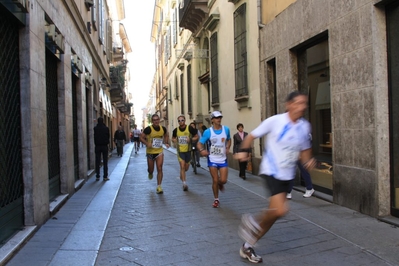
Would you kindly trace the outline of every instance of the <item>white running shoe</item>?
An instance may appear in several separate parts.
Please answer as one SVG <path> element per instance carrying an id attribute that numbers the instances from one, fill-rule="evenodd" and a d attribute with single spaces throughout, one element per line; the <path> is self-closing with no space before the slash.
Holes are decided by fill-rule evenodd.
<path id="1" fill-rule="evenodd" d="M 292 199 L 292 193 L 287 193 L 286 198 L 288 199 Z"/>
<path id="2" fill-rule="evenodd" d="M 306 190 L 305 195 L 304 193 L 303 197 L 308 198 L 312 196 L 312 194 L 316 191 L 312 188 L 311 190 Z"/>

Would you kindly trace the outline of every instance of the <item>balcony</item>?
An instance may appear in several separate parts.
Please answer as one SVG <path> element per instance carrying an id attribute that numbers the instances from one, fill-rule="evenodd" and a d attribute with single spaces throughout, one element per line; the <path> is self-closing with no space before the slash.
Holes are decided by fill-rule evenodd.
<path id="1" fill-rule="evenodd" d="M 124 90 L 125 82 L 125 78 L 124 76 L 126 71 L 126 67 L 123 65 L 118 65 L 120 66 L 112 67 L 110 69 L 110 74 L 111 84 L 110 91 L 111 103 L 114 103 L 122 101 L 126 101 L 126 96 Z"/>
<path id="2" fill-rule="evenodd" d="M 207 4 L 209 0 L 184 0 L 183 8 L 179 9 L 179 19 L 180 17 L 179 26 L 189 30 L 193 33 L 197 32 L 201 27 L 201 26 L 206 19 L 208 15 L 209 11 Z"/>

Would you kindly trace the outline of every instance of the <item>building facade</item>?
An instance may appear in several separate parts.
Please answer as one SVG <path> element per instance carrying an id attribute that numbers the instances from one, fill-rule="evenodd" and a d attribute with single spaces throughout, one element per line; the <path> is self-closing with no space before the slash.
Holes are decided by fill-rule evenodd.
<path id="1" fill-rule="evenodd" d="M 160 0 L 155 3 L 152 35 L 157 57 L 157 71 L 155 85 L 157 89 L 157 109 L 166 112 L 163 118 L 168 120 L 169 131 L 177 126 L 176 117 L 183 113 L 188 121 L 210 127 L 209 112 L 219 109 L 224 114 L 223 123 L 234 131 L 237 123 L 242 122 L 249 132 L 265 118 L 285 111 L 285 97 L 290 91 L 299 90 L 309 93 L 309 109 L 305 117 L 312 123 L 313 143 L 313 152 L 319 164 L 311 173 L 315 190 L 331 195 L 333 202 L 374 217 L 399 217 L 399 182 L 398 123 L 395 117 L 399 111 L 397 103 L 399 57 L 397 52 L 398 38 L 398 1 L 384 0 L 347 1 L 343 0 L 308 1 L 302 0 L 259 0 L 255 1 L 235 0 Z M 262 140 L 256 140 L 254 144 L 253 173 L 257 173 L 262 151 Z M 237 167 L 233 159 L 229 158 L 230 166 Z M 295 183 L 302 185 L 299 175 Z"/>
<path id="2" fill-rule="evenodd" d="M 125 93 L 127 86 L 123 85 L 116 100 L 113 90 L 116 82 L 110 74 L 110 66 L 119 66 L 124 59 L 123 52 L 121 58 L 112 58 L 116 48 L 126 52 L 130 45 L 112 37 L 112 21 L 120 20 L 124 15 L 123 0 L 108 1 L 104 0 L 27 1 L 0 0 L 0 32 L 2 36 L 0 43 L 0 102 L 0 134 L 2 140 L 0 146 L 1 157 L 0 164 L 0 247 L 22 228 L 28 226 L 35 228 L 43 224 L 57 208 L 57 204 L 61 203 L 73 194 L 85 181 L 94 168 L 94 152 L 93 129 L 99 116 L 103 117 L 106 124 L 113 130 L 120 121 L 128 131 L 129 127 L 124 118 L 129 117 L 131 105 L 126 97 L 121 99 L 120 94 Z"/>
<path id="3" fill-rule="evenodd" d="M 213 110 L 218 110 L 224 113 L 223 124 L 229 126 L 234 133 L 237 123 L 244 123 L 246 128 L 253 128 L 260 120 L 259 53 L 259 31 L 258 20 L 259 6 L 256 1 L 240 1 L 240 3 L 231 3 L 224 1 L 159 0 L 155 3 L 152 33 L 152 40 L 155 44 L 157 63 L 157 97 L 163 103 L 157 108 L 166 113 L 163 117 L 169 121 L 165 124 L 170 132 L 178 126 L 177 117 L 183 114 L 188 122 L 195 122 L 198 128 L 211 126 L 209 115 Z M 254 152 L 260 156 L 260 147 L 254 147 Z M 234 167 L 236 162 L 229 157 L 230 164 Z"/>

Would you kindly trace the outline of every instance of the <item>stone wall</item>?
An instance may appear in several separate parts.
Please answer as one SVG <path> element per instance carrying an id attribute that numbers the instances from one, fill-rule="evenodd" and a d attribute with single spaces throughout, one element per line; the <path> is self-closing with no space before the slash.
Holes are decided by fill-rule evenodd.
<path id="1" fill-rule="evenodd" d="M 358 1 L 336 0 L 325 1 L 297 0 L 260 31 L 261 44 L 261 65 L 276 57 L 277 73 L 277 90 L 278 112 L 284 111 L 284 99 L 288 92 L 298 87 L 297 59 L 297 49 L 302 46 L 311 44 L 309 40 L 321 34 L 328 33 L 329 52 L 333 141 L 333 162 L 334 166 L 333 181 L 333 198 L 336 203 L 373 216 L 389 214 L 389 167 L 380 167 L 380 165 L 389 165 L 389 157 L 385 155 L 389 152 L 388 140 L 389 132 L 387 98 L 386 55 L 382 55 L 386 48 L 384 10 L 374 6 L 375 1 Z M 267 79 L 263 79 L 261 90 L 268 91 Z"/>

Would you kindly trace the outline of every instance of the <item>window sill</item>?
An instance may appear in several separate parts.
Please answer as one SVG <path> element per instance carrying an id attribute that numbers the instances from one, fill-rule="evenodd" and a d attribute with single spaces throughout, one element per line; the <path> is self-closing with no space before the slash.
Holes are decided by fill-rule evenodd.
<path id="1" fill-rule="evenodd" d="M 245 102 L 249 100 L 249 96 L 247 95 L 243 96 L 240 96 L 235 98 L 235 101 L 238 102 Z"/>

